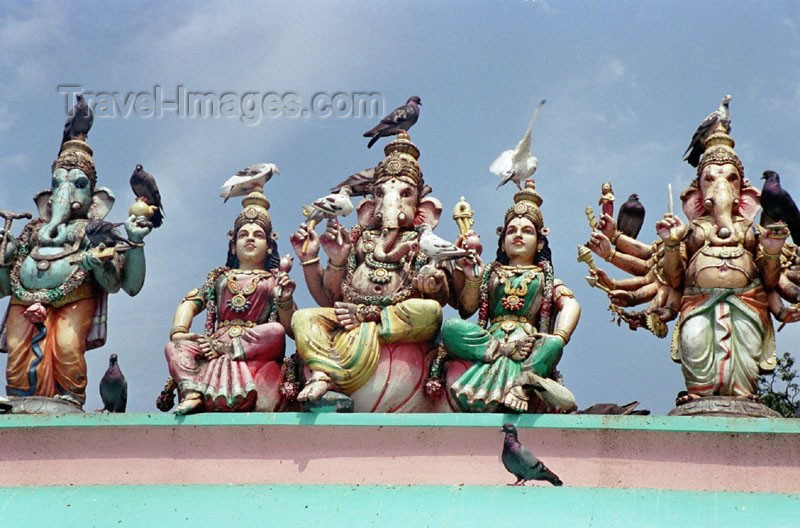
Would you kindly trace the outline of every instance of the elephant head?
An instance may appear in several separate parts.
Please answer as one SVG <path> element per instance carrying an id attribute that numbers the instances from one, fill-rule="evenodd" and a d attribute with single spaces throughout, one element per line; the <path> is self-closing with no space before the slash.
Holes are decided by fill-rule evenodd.
<path id="1" fill-rule="evenodd" d="M 760 206 L 760 192 L 744 181 L 738 167 L 733 163 L 709 163 L 703 167 L 698 176 L 698 180 L 682 193 L 683 211 L 689 219 L 693 220 L 705 215 L 712 215 L 716 227 L 709 240 L 712 245 L 737 245 L 740 241 L 740 235 L 734 227 L 734 217 L 739 215 L 752 221 Z"/>
<path id="2" fill-rule="evenodd" d="M 373 254 L 377 260 L 396 262 L 414 248 L 414 243 L 408 243 L 395 247 L 398 236 L 402 231 L 411 229 L 425 222 L 435 228 L 442 210 L 442 204 L 435 198 L 428 196 L 420 198 L 420 190 L 416 183 L 406 178 L 388 178 L 374 184 L 372 196 L 364 199 L 357 205 L 358 221 L 363 227 L 381 230 L 381 243 L 376 246 Z"/>
<path id="3" fill-rule="evenodd" d="M 83 170 L 77 168 L 69 169 L 59 167 L 52 172 L 51 189 L 41 191 L 33 197 L 41 218 L 46 221 L 39 233 L 39 241 L 45 245 L 62 245 L 66 240 L 68 222 L 77 219 L 103 219 L 111 208 L 115 200 L 113 193 L 104 187 L 95 187 Z"/>

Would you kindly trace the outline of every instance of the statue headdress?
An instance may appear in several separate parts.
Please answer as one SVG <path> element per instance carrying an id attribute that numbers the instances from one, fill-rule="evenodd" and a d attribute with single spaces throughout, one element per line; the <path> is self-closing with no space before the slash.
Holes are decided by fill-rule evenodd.
<path id="1" fill-rule="evenodd" d="M 538 231 L 543 230 L 543 217 L 540 209 L 543 199 L 535 190 L 535 184 L 532 179 L 528 179 L 523 189 L 517 192 L 514 196 L 514 205 L 507 210 L 504 219 L 504 225 L 506 225 L 515 217 L 524 217 L 530 220 L 536 226 Z"/>
<path id="2" fill-rule="evenodd" d="M 404 179 L 421 189 L 424 183 L 423 176 L 418 161 L 420 152 L 416 145 L 412 143 L 407 133 L 402 132 L 397 135 L 396 139 L 387 144 L 384 148 L 385 158 L 375 166 L 373 184 L 392 178 Z"/>
<path id="3" fill-rule="evenodd" d="M 53 163 L 51 167 L 51 172 L 58 168 L 62 168 L 69 170 L 77 168 L 84 172 L 90 180 L 93 188 L 95 186 L 97 178 L 95 165 L 93 159 L 93 150 L 85 140 L 85 136 L 69 140 L 63 143 L 58 157 Z"/>
<path id="4" fill-rule="evenodd" d="M 699 177 L 705 167 L 710 164 L 732 164 L 736 166 L 742 180 L 744 180 L 744 171 L 742 163 L 734 149 L 735 143 L 724 126 L 720 125 L 705 141 L 705 150 L 697 169 L 697 176 Z"/>
<path id="5" fill-rule="evenodd" d="M 267 234 L 271 234 L 272 227 L 269 212 L 270 203 L 262 191 L 256 190 L 246 195 L 242 202 L 243 209 L 238 215 L 234 223 L 233 236 L 245 223 L 254 223 L 260 226 Z"/>

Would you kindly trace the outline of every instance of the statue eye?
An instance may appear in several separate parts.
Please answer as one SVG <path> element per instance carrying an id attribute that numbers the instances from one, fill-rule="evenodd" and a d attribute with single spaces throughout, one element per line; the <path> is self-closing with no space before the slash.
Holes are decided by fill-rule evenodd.
<path id="1" fill-rule="evenodd" d="M 382 190 L 378 190 L 375 192 L 375 196 L 378 198 L 382 198 L 384 196 L 384 192 Z"/>
<path id="2" fill-rule="evenodd" d="M 403 198 L 409 198 L 411 195 L 411 191 L 408 189 L 406 189 L 402 191 L 401 196 Z"/>
<path id="3" fill-rule="evenodd" d="M 88 178 L 83 177 L 79 177 L 75 182 L 76 189 L 77 188 L 82 189 L 87 187 L 89 183 L 89 182 Z"/>
<path id="4" fill-rule="evenodd" d="M 58 180 L 57 180 L 54 178 L 52 178 L 51 181 L 51 188 L 55 189 L 59 184 Z"/>

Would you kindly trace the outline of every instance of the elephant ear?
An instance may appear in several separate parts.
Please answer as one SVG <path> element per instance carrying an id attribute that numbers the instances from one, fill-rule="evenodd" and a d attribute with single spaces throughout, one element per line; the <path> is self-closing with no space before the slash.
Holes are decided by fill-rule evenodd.
<path id="1" fill-rule="evenodd" d="M 356 205 L 358 224 L 366 228 L 368 228 L 374 225 L 374 218 L 375 202 L 373 198 L 364 198 Z"/>
<path id="2" fill-rule="evenodd" d="M 682 208 L 684 213 L 689 220 L 692 221 L 706 214 L 701 191 L 697 186 L 693 184 L 682 192 L 680 196 L 682 203 Z"/>
<path id="3" fill-rule="evenodd" d="M 417 210 L 414 222 L 415 226 L 418 226 L 424 223 L 429 225 L 434 228 L 438 225 L 439 219 L 442 212 L 442 204 L 438 199 L 430 196 L 420 199 Z"/>
<path id="4" fill-rule="evenodd" d="M 89 219 L 104 219 L 112 207 L 116 199 L 110 189 L 103 187 L 97 187 L 94 192 L 92 198 L 92 202 L 87 215 Z"/>
<path id="5" fill-rule="evenodd" d="M 760 192 L 756 187 L 749 186 L 742 189 L 739 198 L 739 205 L 738 210 L 740 215 L 751 221 L 753 221 L 756 215 L 761 208 L 760 201 Z"/>
<path id="6" fill-rule="evenodd" d="M 50 199 L 52 195 L 52 189 L 45 189 L 35 194 L 33 198 L 39 212 L 39 215 L 44 221 L 49 222 L 51 218 L 51 206 Z"/>

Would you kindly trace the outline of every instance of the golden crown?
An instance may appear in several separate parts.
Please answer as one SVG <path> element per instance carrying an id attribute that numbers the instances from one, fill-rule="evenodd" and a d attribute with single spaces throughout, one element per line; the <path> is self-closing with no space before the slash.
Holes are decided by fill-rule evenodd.
<path id="1" fill-rule="evenodd" d="M 391 178 L 405 179 L 410 180 L 416 187 L 421 187 L 424 183 L 422 173 L 418 161 L 420 152 L 416 145 L 412 143 L 407 133 L 402 132 L 397 135 L 396 139 L 387 144 L 384 148 L 385 159 L 378 163 L 375 168 L 373 184 Z"/>
<path id="2" fill-rule="evenodd" d="M 67 170 L 78 169 L 85 173 L 90 180 L 93 188 L 96 183 L 96 168 L 93 159 L 93 150 L 85 140 L 80 138 L 75 138 L 63 143 L 58 157 L 53 163 L 51 167 L 51 172 L 58 168 L 63 168 Z"/>
<path id="3" fill-rule="evenodd" d="M 712 135 L 707 138 L 705 142 L 705 151 L 701 160 L 697 168 L 697 176 L 699 177 L 705 167 L 711 164 L 715 164 L 720 165 L 729 163 L 735 165 L 742 179 L 744 179 L 744 168 L 734 148 L 735 142 L 723 125 L 719 125 Z"/>
<path id="4" fill-rule="evenodd" d="M 523 189 L 514 194 L 514 205 L 507 210 L 504 220 L 505 226 L 515 217 L 523 217 L 527 218 L 540 230 L 543 225 L 543 217 L 540 209 L 543 199 L 535 190 L 535 184 L 532 179 L 528 179 Z"/>

